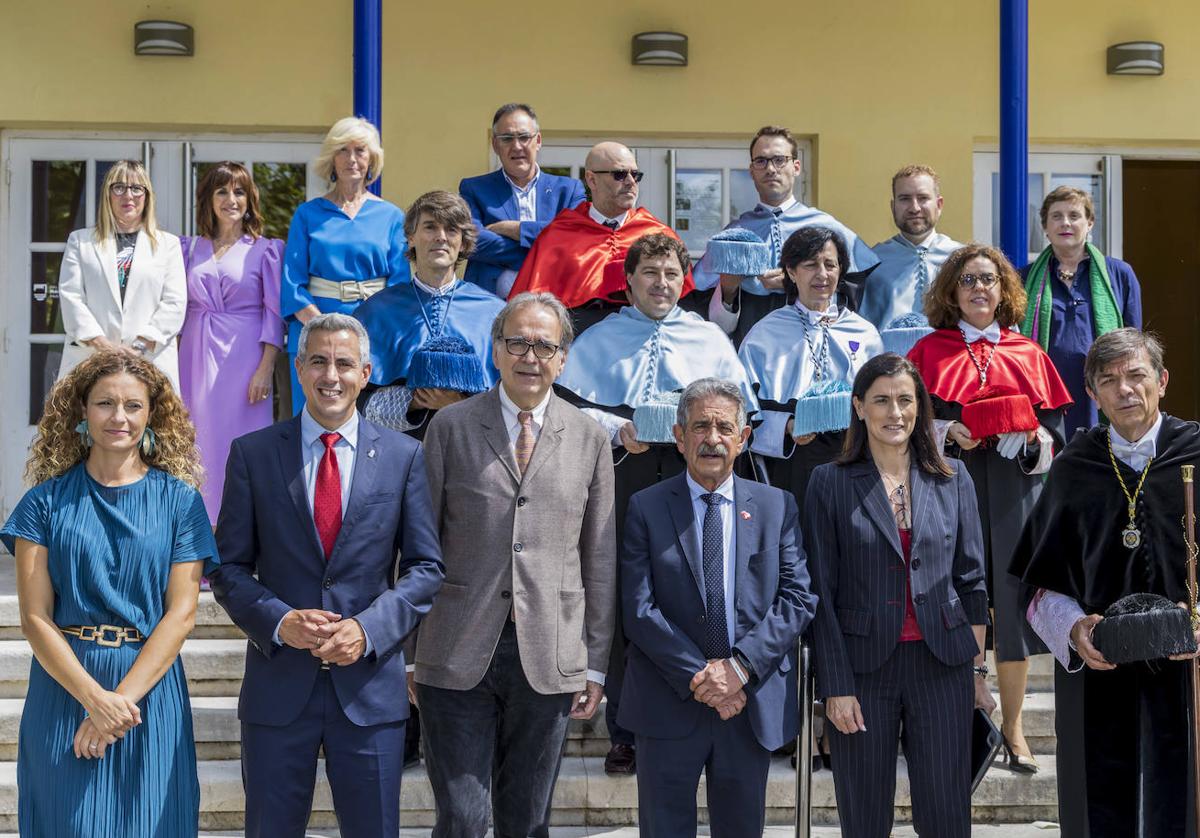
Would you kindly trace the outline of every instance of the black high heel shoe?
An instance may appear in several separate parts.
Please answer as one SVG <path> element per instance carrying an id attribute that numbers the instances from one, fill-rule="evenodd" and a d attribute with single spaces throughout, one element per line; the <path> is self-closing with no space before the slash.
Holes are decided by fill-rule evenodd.
<path id="1" fill-rule="evenodd" d="M 1032 756 L 1027 756 L 1016 754 L 1008 740 L 1007 737 L 1003 737 L 1003 745 L 1006 753 L 1007 767 L 1015 773 L 1025 774 L 1029 775 L 1036 774 L 1041 768 Z"/>

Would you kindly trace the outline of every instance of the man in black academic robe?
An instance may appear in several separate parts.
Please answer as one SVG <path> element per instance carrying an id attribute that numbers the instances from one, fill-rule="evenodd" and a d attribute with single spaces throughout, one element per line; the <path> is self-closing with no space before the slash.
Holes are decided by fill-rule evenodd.
<path id="1" fill-rule="evenodd" d="M 1052 464 L 1044 491 L 1028 521 L 1014 557 L 1012 571 L 1039 591 L 1030 618 L 1064 666 L 1055 668 L 1058 797 L 1063 838 L 1126 838 L 1194 835 L 1189 798 L 1189 663 L 1178 659 L 1112 666 L 1091 643 L 1092 631 L 1109 605 L 1131 593 L 1154 593 L 1179 603 L 1188 601 L 1183 526 L 1184 505 L 1180 466 L 1200 462 L 1200 425 L 1162 414 L 1157 407 L 1168 383 L 1161 345 L 1154 337 L 1126 327 L 1097 338 L 1088 354 L 1085 369 L 1088 393 L 1112 423 L 1078 433 Z M 1135 496 L 1135 510 L 1131 521 L 1128 496 Z"/>

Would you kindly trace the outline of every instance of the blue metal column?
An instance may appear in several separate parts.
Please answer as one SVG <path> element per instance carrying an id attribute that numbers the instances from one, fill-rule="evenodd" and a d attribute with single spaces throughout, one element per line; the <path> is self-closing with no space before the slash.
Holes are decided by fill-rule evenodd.
<path id="1" fill-rule="evenodd" d="M 1000 169 L 999 184 L 1000 206 L 1000 246 L 1013 264 L 1019 268 L 1027 262 L 1028 253 L 1028 0 L 1000 0 Z"/>
<path id="2" fill-rule="evenodd" d="M 382 0 L 354 0 L 353 92 L 354 98 L 354 113 L 368 120 L 382 133 L 381 115 L 382 63 Z M 381 190 L 381 180 L 377 180 L 369 189 L 378 196 Z"/>

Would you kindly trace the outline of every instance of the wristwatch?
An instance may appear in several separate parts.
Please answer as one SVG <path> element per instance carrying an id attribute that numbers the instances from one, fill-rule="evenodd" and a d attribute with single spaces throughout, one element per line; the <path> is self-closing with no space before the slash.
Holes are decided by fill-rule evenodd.
<path id="1" fill-rule="evenodd" d="M 148 347 L 145 341 L 140 336 L 131 343 L 131 348 L 141 354 L 145 354 Z"/>

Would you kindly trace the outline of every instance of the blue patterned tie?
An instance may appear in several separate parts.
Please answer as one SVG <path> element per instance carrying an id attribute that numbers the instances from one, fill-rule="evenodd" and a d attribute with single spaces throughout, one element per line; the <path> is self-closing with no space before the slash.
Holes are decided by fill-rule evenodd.
<path id="1" fill-rule="evenodd" d="M 783 211 L 777 207 L 772 209 L 773 216 L 770 236 L 771 262 L 772 268 L 777 267 L 780 259 L 782 244 L 782 237 L 780 221 L 780 217 Z"/>
<path id="2" fill-rule="evenodd" d="M 927 259 L 928 247 L 917 247 L 918 264 L 917 268 L 913 302 L 913 312 L 919 313 L 923 312 L 923 298 L 928 287 L 929 275 Z"/>
<path id="3" fill-rule="evenodd" d="M 724 498 L 716 493 L 708 493 L 700 496 L 707 504 L 703 527 L 703 537 L 702 548 L 707 614 L 702 650 L 707 660 L 728 658 L 731 654 L 726 616 L 725 603 L 723 530 L 720 506 Z"/>

